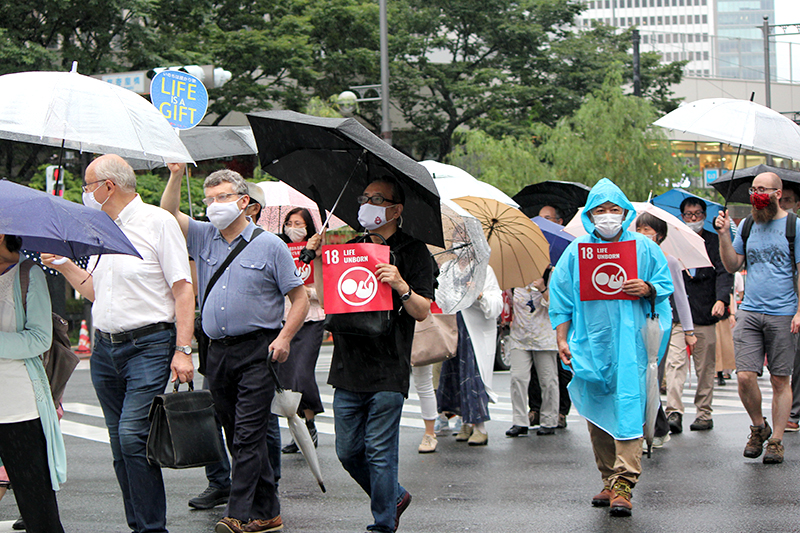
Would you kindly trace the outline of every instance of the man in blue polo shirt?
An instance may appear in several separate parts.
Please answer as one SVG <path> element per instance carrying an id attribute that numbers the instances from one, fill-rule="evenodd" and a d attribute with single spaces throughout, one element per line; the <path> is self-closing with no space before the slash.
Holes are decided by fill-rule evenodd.
<path id="1" fill-rule="evenodd" d="M 209 222 L 196 221 L 179 211 L 182 165 L 170 164 L 171 176 L 163 194 L 161 205 L 175 216 L 187 240 L 188 254 L 196 259 L 198 290 L 201 301 L 203 330 L 211 340 L 207 356 L 206 371 L 217 412 L 225 431 L 232 458 L 232 484 L 225 516 L 216 524 L 215 533 L 267 532 L 282 529 L 282 523 L 274 475 L 269 461 L 265 436 L 275 387 L 268 369 L 267 356 L 272 352 L 272 361 L 283 362 L 288 358 L 290 341 L 303 324 L 308 308 L 306 293 L 288 248 L 278 237 L 268 232 L 254 235 L 257 226 L 244 214 L 249 201 L 247 183 L 238 173 L 228 170 L 218 170 L 206 178 L 204 185 Z M 213 286 L 203 307 L 202 299 L 211 276 L 243 238 L 248 243 Z M 283 327 L 284 296 L 288 296 L 293 304 Z"/>

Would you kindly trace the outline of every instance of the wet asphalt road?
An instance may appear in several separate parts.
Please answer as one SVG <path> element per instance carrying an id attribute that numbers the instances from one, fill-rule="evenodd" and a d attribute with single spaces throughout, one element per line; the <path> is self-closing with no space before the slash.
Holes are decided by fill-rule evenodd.
<path id="1" fill-rule="evenodd" d="M 457 532 L 468 531 L 498 533 L 523 531 L 716 532 L 800 532 L 800 434 L 786 434 L 786 461 L 781 465 L 768 465 L 741 456 L 750 424 L 739 402 L 733 380 L 715 392 L 715 428 L 708 432 L 690 432 L 692 387 L 687 387 L 685 429 L 650 459 L 644 458 L 644 473 L 634 492 L 632 518 L 610 518 L 606 510 L 591 508 L 590 497 L 601 489 L 584 421 L 574 413 L 569 416 L 569 427 L 554 436 L 505 437 L 503 432 L 511 426 L 507 373 L 497 372 L 494 378 L 500 404 L 490 407 L 489 444 L 485 447 L 469 447 L 450 436 L 440 437 L 438 452 L 421 456 L 416 449 L 423 432 L 415 394 L 407 401 L 401 431 L 400 481 L 413 495 L 413 502 L 402 518 L 400 532 Z M 63 422 L 68 458 L 68 481 L 58 495 L 62 518 L 67 533 L 127 532 L 120 494 L 113 472 L 109 446 L 103 442 L 104 426 L 90 381 L 87 361 L 82 363 L 69 385 L 65 397 L 67 411 Z M 330 406 L 333 391 L 324 384 L 330 348 L 324 348 L 317 374 L 327 412 L 319 417 L 320 445 L 318 452 L 328 493 L 321 493 L 301 455 L 283 456 L 280 490 L 284 531 L 311 533 L 363 532 L 371 520 L 368 499 L 341 467 L 335 455 Z M 185 502 L 207 486 L 202 468 L 180 471 L 164 470 L 168 503 L 168 529 L 174 533 L 210 532 L 225 508 L 204 511 L 191 511 Z M 11 523 L 18 515 L 11 492 L 0 503 L 0 533 L 11 532 Z M 770 397 L 767 377 L 760 380 L 766 404 Z M 288 429 L 282 432 L 288 443 Z"/>

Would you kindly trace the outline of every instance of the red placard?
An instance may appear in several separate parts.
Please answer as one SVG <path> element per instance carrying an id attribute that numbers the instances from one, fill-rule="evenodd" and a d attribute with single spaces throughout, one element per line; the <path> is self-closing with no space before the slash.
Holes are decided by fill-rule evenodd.
<path id="1" fill-rule="evenodd" d="M 579 243 L 580 296 L 581 301 L 596 300 L 637 300 L 638 297 L 625 294 L 621 288 L 624 281 L 638 278 L 636 247 L 636 241 L 625 241 L 612 243 Z"/>
<path id="2" fill-rule="evenodd" d="M 302 249 L 306 247 L 307 241 L 302 241 L 304 242 L 288 243 L 287 245 L 295 262 L 298 274 L 304 282 L 305 285 L 314 285 L 314 272 L 313 263 L 307 264 L 299 260 L 299 256 Z"/>
<path id="3" fill-rule="evenodd" d="M 340 245 L 327 245 L 322 247 L 323 283 L 325 302 L 325 312 L 332 314 L 372 311 L 379 311 L 393 309 L 392 290 L 388 284 L 379 282 L 375 276 L 376 265 L 380 263 L 389 263 L 389 246 L 369 243 L 353 243 Z"/>

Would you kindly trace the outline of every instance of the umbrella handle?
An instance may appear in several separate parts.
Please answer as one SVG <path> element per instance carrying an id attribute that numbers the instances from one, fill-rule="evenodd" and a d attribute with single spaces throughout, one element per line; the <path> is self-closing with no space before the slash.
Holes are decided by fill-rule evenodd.
<path id="1" fill-rule="evenodd" d="M 274 362 L 272 361 L 273 351 L 274 350 L 270 350 L 267 357 L 267 365 L 276 387 L 276 391 L 282 391 L 284 390 L 281 385 L 274 366 Z"/>

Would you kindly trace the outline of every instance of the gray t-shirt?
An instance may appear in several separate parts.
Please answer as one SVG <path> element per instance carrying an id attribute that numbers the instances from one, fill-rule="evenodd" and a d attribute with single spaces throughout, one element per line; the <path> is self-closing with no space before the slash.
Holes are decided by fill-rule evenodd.
<path id="1" fill-rule="evenodd" d="M 280 329 L 284 314 L 284 296 L 292 289 L 303 284 L 302 279 L 298 276 L 295 263 L 287 246 L 281 239 L 269 232 L 263 232 L 244 248 L 214 285 L 203 309 L 203 330 L 212 340 L 228 336 L 238 336 L 260 329 Z M 226 242 L 217 229 L 210 223 L 190 220 L 187 241 L 189 254 L 197 264 L 198 292 L 201 305 L 209 280 L 242 238 L 250 241 L 256 226 L 251 222 L 239 236 L 230 243 Z"/>

